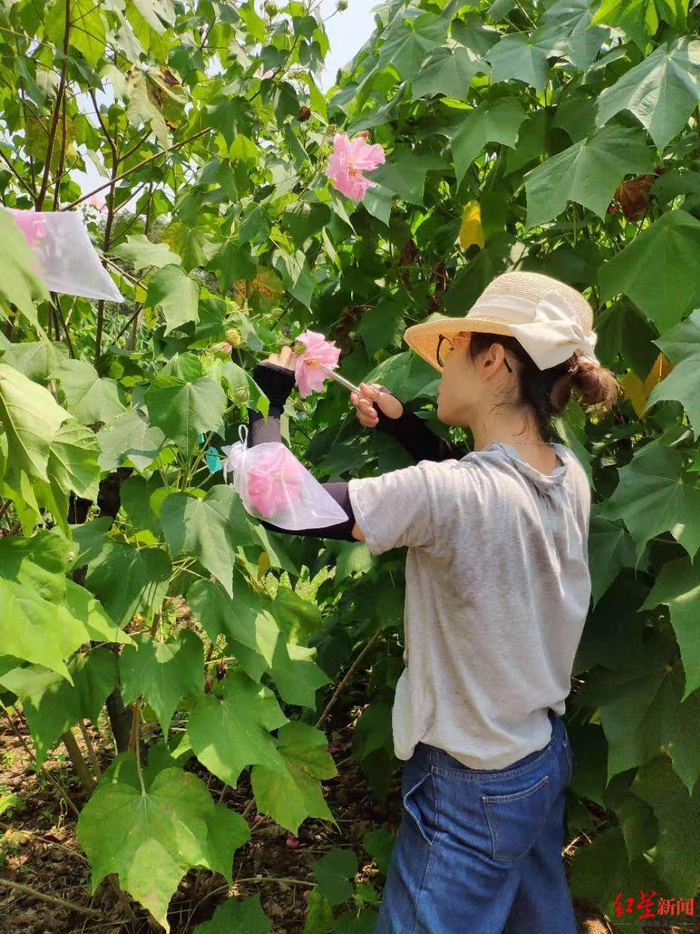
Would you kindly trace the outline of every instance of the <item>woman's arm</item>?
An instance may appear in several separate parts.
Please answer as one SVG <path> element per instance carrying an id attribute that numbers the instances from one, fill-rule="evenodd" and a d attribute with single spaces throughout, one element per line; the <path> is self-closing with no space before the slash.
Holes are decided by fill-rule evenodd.
<path id="1" fill-rule="evenodd" d="M 294 386 L 294 371 L 285 366 L 279 365 L 267 361 L 256 365 L 253 375 L 256 382 L 269 398 L 270 406 L 267 421 L 258 411 L 248 408 L 249 422 L 248 447 L 267 442 L 281 442 L 281 432 L 280 421 L 285 403 Z M 320 484 L 345 511 L 348 518 L 334 525 L 296 530 L 283 529 L 265 520 L 260 520 L 261 524 L 270 530 L 289 534 L 342 540 L 354 542 L 364 540 L 364 536 L 357 525 L 349 498 L 347 480 Z"/>

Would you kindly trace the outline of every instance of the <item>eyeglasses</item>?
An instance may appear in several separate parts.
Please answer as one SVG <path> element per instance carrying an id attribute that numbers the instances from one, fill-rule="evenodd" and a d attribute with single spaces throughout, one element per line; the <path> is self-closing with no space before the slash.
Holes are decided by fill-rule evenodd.
<path id="1" fill-rule="evenodd" d="M 438 365 L 444 369 L 445 361 L 449 355 L 454 349 L 454 345 L 451 339 L 444 334 L 440 334 L 439 336 L 436 354 Z M 508 362 L 507 358 L 504 355 L 504 363 L 509 373 L 514 371 Z"/>

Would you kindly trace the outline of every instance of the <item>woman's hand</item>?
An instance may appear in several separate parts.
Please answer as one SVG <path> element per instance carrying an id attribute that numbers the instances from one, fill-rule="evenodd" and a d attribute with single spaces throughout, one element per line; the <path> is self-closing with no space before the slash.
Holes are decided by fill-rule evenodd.
<path id="1" fill-rule="evenodd" d="M 360 422 L 364 427 L 373 428 L 377 426 L 379 419 L 377 412 L 372 403 L 375 402 L 383 414 L 392 419 L 398 419 L 403 414 L 403 405 L 396 397 L 383 387 L 376 383 L 370 384 L 360 383 L 361 396 L 354 392 L 350 394 L 351 401 L 356 408 L 356 413 Z"/>
<path id="2" fill-rule="evenodd" d="M 290 345 L 284 345 L 280 352 L 271 354 L 263 363 L 270 363 L 287 368 L 293 371 L 295 370 L 298 354 L 293 353 Z"/>

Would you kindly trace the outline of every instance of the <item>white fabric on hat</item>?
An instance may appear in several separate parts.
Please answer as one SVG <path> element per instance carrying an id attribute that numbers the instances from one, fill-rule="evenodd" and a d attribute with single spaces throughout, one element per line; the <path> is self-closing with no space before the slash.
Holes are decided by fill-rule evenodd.
<path id="1" fill-rule="evenodd" d="M 75 212 L 40 212 L 9 209 L 37 260 L 37 274 L 51 291 L 94 299 L 102 299 L 114 302 L 123 302 L 124 298 L 103 266 L 91 242 L 81 217 Z"/>
<path id="2" fill-rule="evenodd" d="M 508 325 L 514 336 L 541 370 L 548 369 L 567 360 L 575 353 L 595 364 L 599 363 L 594 351 L 597 337 L 594 331 L 587 335 L 576 319 L 575 311 L 565 297 L 553 289 L 546 293 L 538 302 L 518 296 L 497 295 L 478 298 L 466 318 L 485 316 L 501 320 Z"/>

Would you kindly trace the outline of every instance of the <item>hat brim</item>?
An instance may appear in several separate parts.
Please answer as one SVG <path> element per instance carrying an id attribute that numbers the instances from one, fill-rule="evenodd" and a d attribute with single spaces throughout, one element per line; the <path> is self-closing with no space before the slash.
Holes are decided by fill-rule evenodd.
<path id="1" fill-rule="evenodd" d="M 461 333 L 479 332 L 496 334 L 504 336 L 512 336 L 513 332 L 508 324 L 501 319 L 480 315 L 466 317 L 438 319 L 413 325 L 405 331 L 403 337 L 407 345 L 441 374 L 443 369 L 437 361 L 437 347 L 440 333 L 449 338 L 452 338 Z"/>

